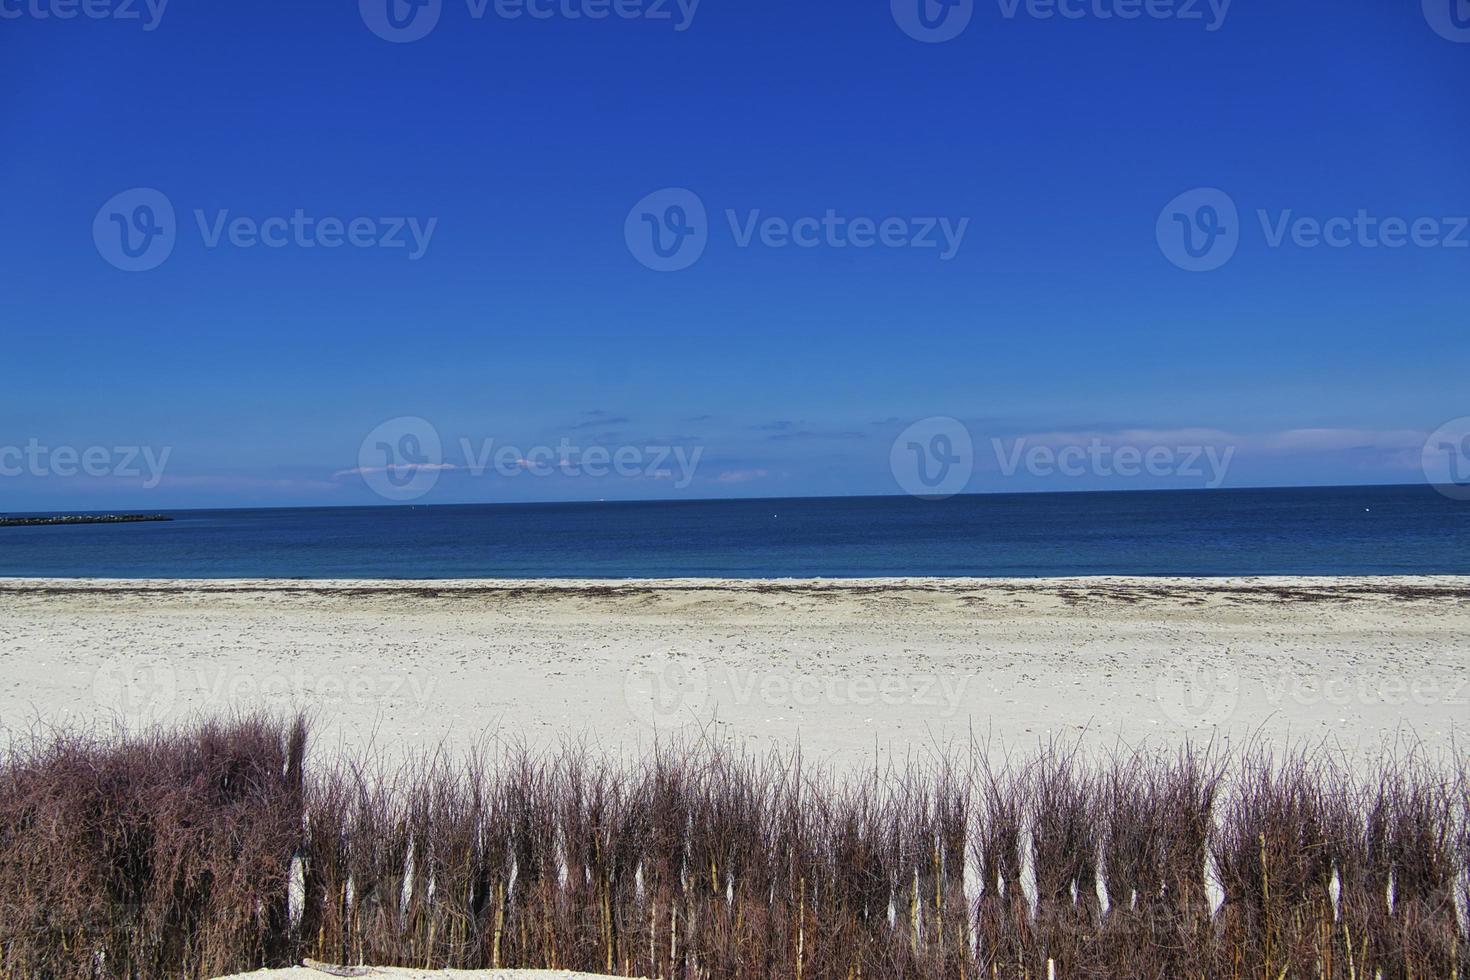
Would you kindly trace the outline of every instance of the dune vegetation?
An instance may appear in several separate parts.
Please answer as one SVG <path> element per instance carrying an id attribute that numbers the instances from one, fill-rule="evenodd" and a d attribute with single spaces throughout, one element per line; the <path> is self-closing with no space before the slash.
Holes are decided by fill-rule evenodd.
<path id="1" fill-rule="evenodd" d="M 695 743 L 655 748 L 635 763 L 571 745 L 547 754 L 507 746 L 400 766 L 369 758 L 308 759 L 306 722 L 252 716 L 130 734 L 43 732 L 9 746 L 0 769 L 0 971 L 12 977 L 205 977 L 312 960 L 432 968 L 531 967 L 665 978 L 1268 978 L 1467 977 L 1466 873 L 1470 873 L 1470 766 L 1407 751 L 1366 777 L 1321 751 L 1125 751 L 1100 760 L 1057 745 L 998 762 L 978 744 L 856 774 L 810 767 L 798 754 L 750 755 Z"/>

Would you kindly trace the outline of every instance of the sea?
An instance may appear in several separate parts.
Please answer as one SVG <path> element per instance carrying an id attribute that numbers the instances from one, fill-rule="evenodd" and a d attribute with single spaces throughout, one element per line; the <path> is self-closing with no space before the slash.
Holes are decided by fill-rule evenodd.
<path id="1" fill-rule="evenodd" d="M 903 496 L 583 503 L 508 504 L 167 511 L 170 522 L 0 528 L 0 577 L 373 579 L 734 577 L 743 578 L 934 576 L 1019 577 L 1110 575 L 1164 576 L 1470 574 L 1470 503 L 1451 499 L 1427 485 L 1399 486 L 969 495 L 934 501 Z"/>

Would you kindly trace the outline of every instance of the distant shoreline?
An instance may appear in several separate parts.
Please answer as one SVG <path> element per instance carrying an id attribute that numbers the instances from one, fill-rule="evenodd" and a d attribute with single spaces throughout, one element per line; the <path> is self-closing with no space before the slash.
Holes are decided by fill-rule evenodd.
<path id="1" fill-rule="evenodd" d="M 65 515 L 38 517 L 0 517 L 0 527 L 76 525 L 152 522 L 167 522 L 175 519 L 166 515 L 134 515 L 130 514 L 118 515 Z"/>
<path id="2" fill-rule="evenodd" d="M 991 593 L 1073 594 L 1093 589 L 1093 598 L 1111 597 L 1125 589 L 1133 600 L 1149 597 L 1193 599 L 1202 594 L 1255 595 L 1275 599 L 1283 589 L 1328 598 L 1380 596 L 1392 599 L 1427 591 L 1439 596 L 1470 598 L 1470 575 L 1406 573 L 1390 575 L 1153 575 L 963 576 L 817 576 L 547 577 L 359 578 L 132 576 L 62 576 L 0 575 L 0 593 L 50 592 L 95 593 L 190 593 L 239 594 L 279 592 L 343 596 L 455 594 L 470 596 L 545 595 L 614 597 L 659 593 L 806 594 L 817 598 L 896 592 L 944 594 Z"/>
<path id="3" fill-rule="evenodd" d="M 1366 575 L 1153 576 L 1121 575 L 1022 577 L 927 576 L 843 577 L 697 577 L 599 578 L 507 577 L 403 579 L 373 578 L 17 576 L 0 574 L 0 602 L 9 597 L 126 597 L 161 600 L 184 597 L 225 602 L 298 601 L 309 603 L 460 600 L 477 604 L 528 601 L 658 604 L 668 600 L 724 603 L 773 598 L 841 608 L 853 599 L 924 606 L 951 601 L 967 604 L 1039 599 L 1068 605 L 1187 606 L 1220 601 L 1243 606 L 1272 606 L 1370 601 L 1394 604 L 1417 601 L 1470 603 L 1470 575 L 1440 574 Z"/>

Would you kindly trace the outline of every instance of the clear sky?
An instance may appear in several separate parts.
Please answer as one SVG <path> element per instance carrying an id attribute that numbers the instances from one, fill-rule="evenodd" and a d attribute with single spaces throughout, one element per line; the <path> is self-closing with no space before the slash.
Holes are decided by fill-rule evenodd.
<path id="1" fill-rule="evenodd" d="M 441 0 L 419 10 L 403 0 L 226 3 L 179 0 L 0 0 L 0 352 L 0 510 L 375 503 L 372 430 L 402 416 L 426 420 L 442 446 L 430 456 L 416 423 L 389 423 L 384 443 L 434 465 L 422 502 L 895 493 L 894 439 L 917 422 L 922 445 L 952 417 L 974 439 L 970 491 L 1415 482 L 1426 435 L 1470 410 L 1470 11 L 1463 0 L 1344 3 L 1339 0 L 1068 0 L 974 0 L 972 9 L 915 0 L 545 0 Z M 539 445 L 567 455 L 628 450 L 624 475 L 474 466 L 505 446 L 520 460 Z M 1106 457 L 1124 445 L 1171 454 L 1157 472 L 1122 476 Z M 1067 474 L 1016 450 L 1103 447 Z M 1218 480 L 1184 471 L 1191 446 L 1233 454 Z M 688 480 L 653 448 L 700 453 Z"/>

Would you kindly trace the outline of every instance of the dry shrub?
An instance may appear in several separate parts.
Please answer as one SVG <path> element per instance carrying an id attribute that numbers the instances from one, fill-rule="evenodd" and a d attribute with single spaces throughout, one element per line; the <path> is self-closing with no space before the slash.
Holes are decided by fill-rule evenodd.
<path id="1" fill-rule="evenodd" d="M 0 964 L 7 976 L 52 977 L 211 975 L 281 961 L 292 956 L 287 903 L 291 859 L 302 843 L 304 722 L 278 723 L 258 717 L 105 739 L 92 734 L 47 733 L 10 747 L 0 768 Z"/>
<path id="2" fill-rule="evenodd" d="M 1232 765 L 1211 751 L 1120 755 L 1103 764 L 1057 744 L 997 766 L 984 746 L 906 760 L 850 778 L 806 766 L 799 754 L 748 755 L 702 745 L 663 745 L 630 766 L 575 744 L 545 755 L 515 746 L 393 765 L 371 757 L 306 768 L 304 724 L 247 718 L 111 739 L 52 732 L 11 748 L 0 763 L 0 963 L 6 975 L 49 978 L 202 977 L 312 959 L 438 968 L 533 967 L 673 978 L 915 978 L 1318 977 L 1465 977 L 1466 927 L 1455 900 L 1470 873 L 1470 774 L 1463 760 L 1449 768 L 1406 755 L 1364 783 L 1320 754 L 1247 752 Z M 1206 880 L 1213 863 L 1225 901 L 1213 912 Z"/>

